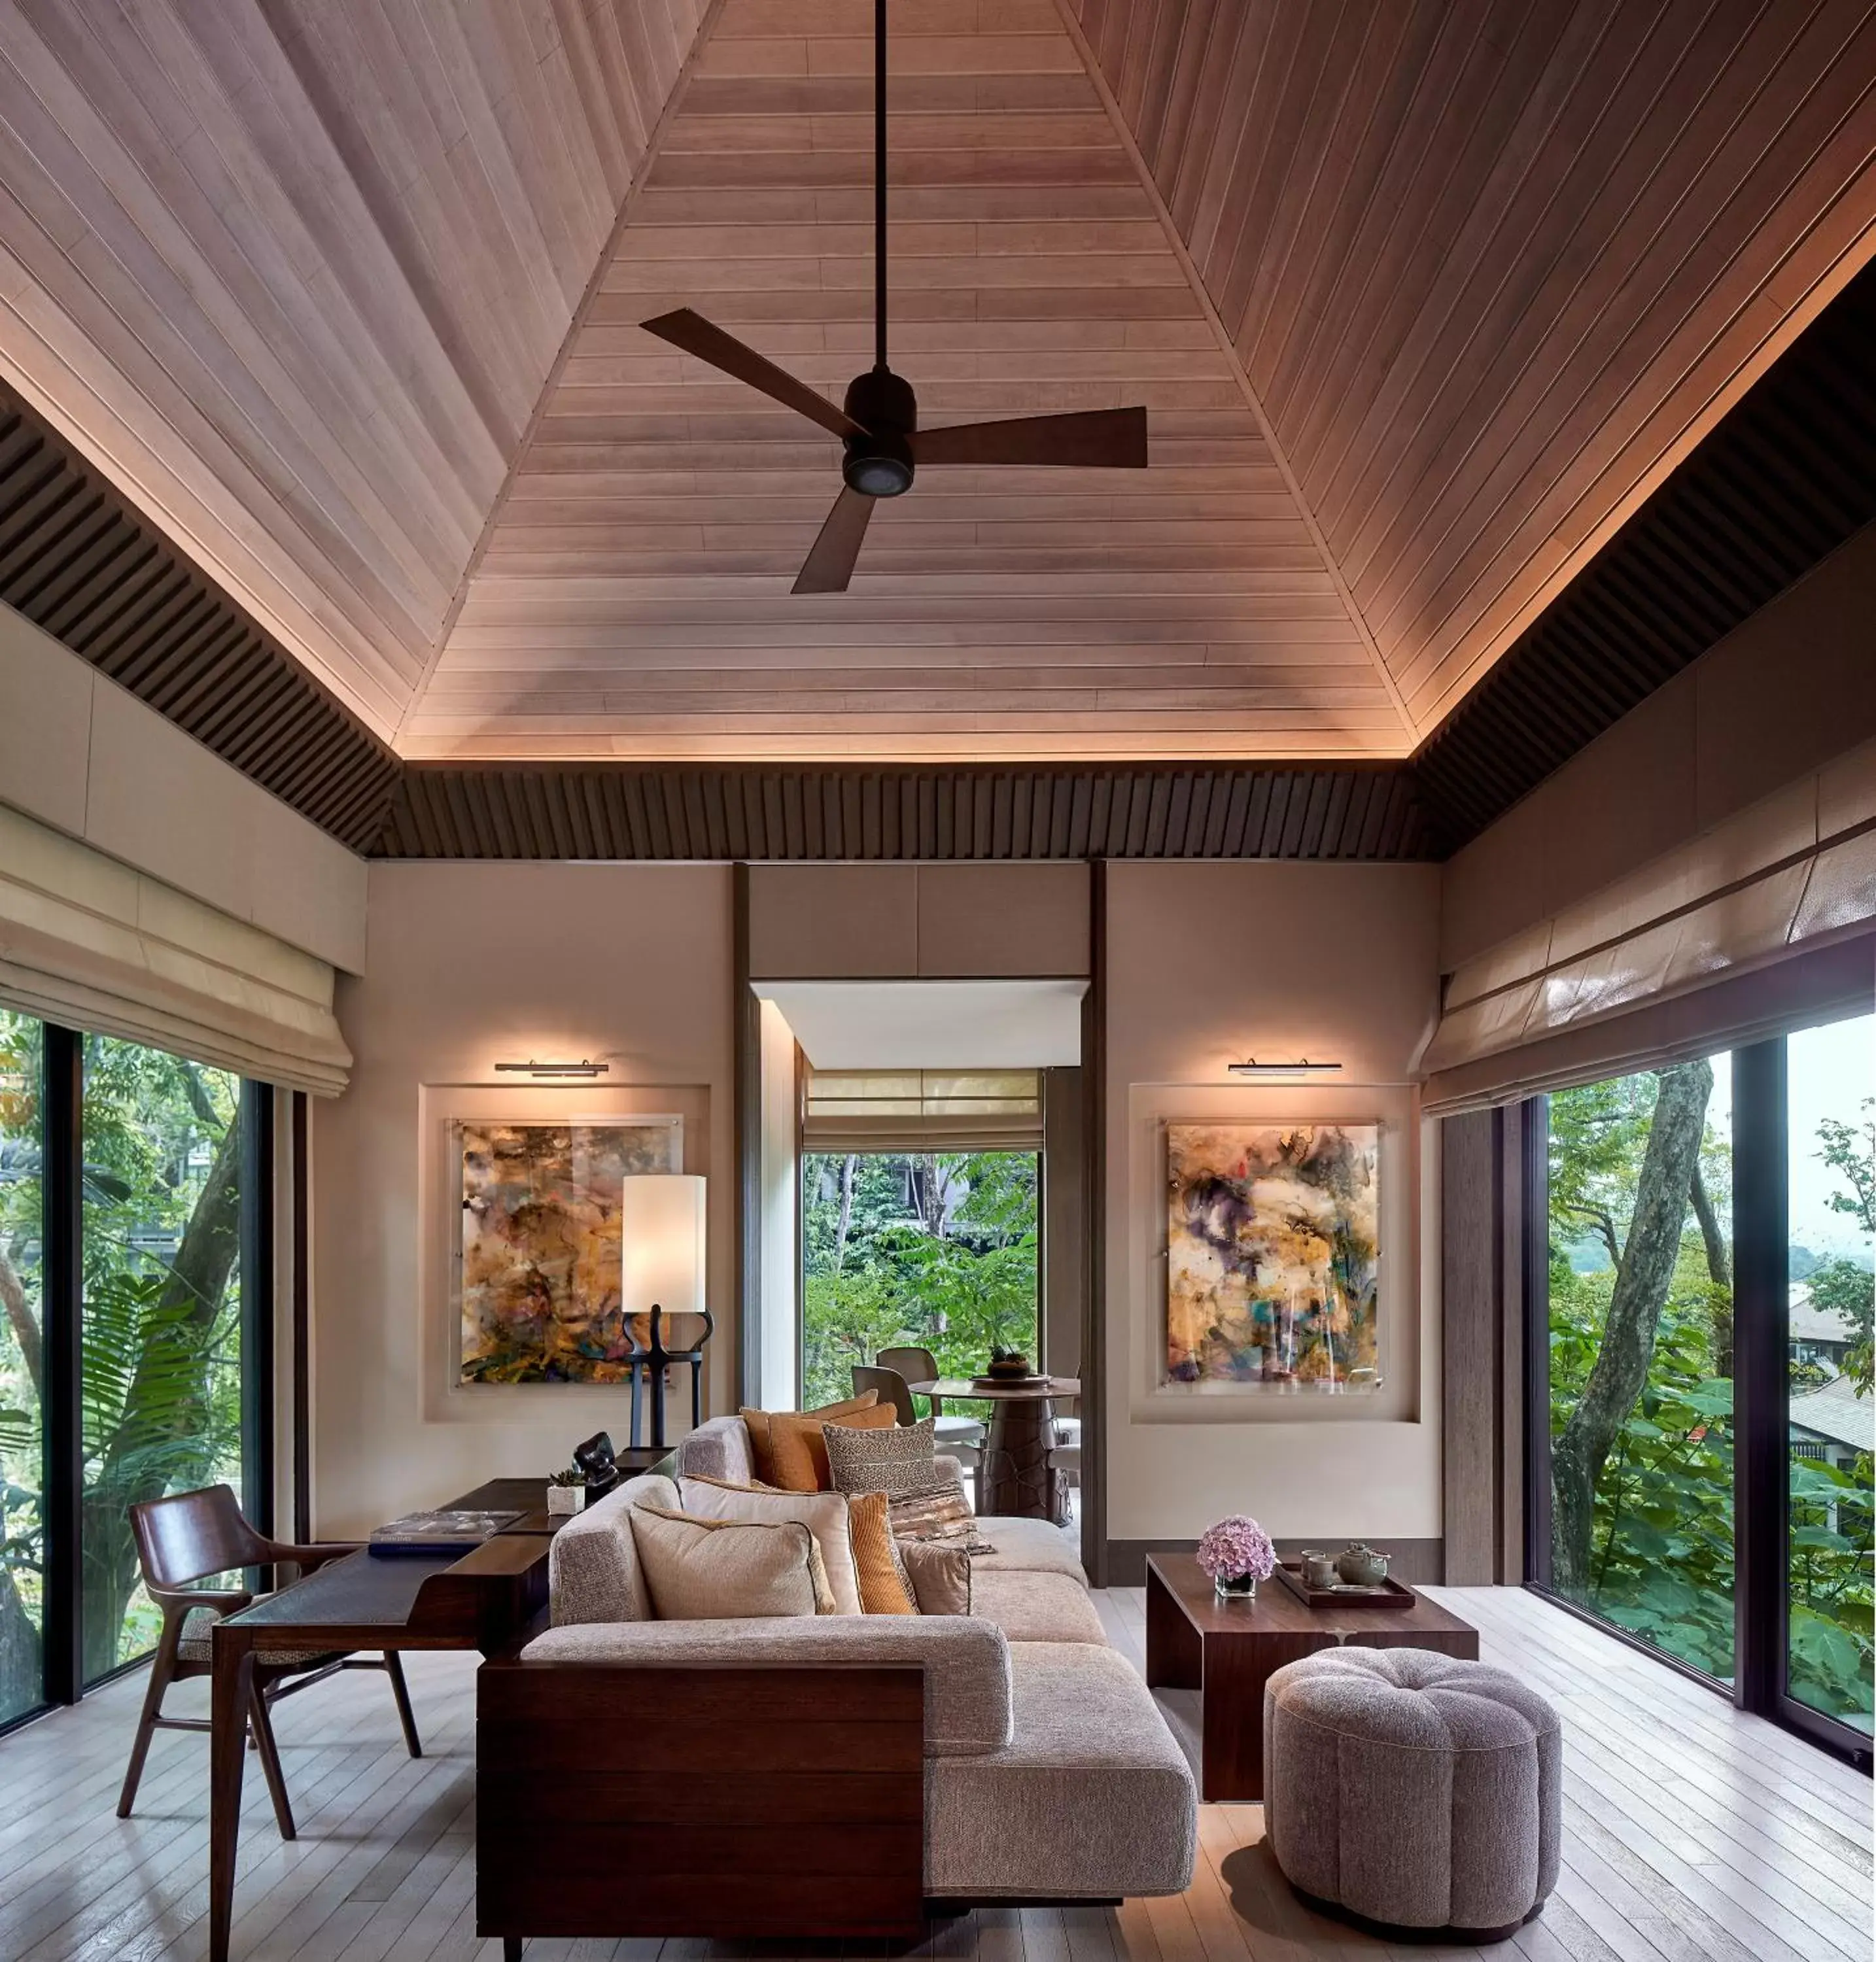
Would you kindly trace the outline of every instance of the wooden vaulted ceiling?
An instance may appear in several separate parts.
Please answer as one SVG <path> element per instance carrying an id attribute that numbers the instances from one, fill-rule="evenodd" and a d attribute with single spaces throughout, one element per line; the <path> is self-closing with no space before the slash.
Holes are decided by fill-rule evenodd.
<path id="1" fill-rule="evenodd" d="M 1870 254 L 1876 222 L 1876 7 L 1843 0 L 893 0 L 893 350 L 930 421 L 1144 402 L 1154 463 L 1147 473 L 935 470 L 877 516 L 849 593 L 797 599 L 787 590 L 837 486 L 832 441 L 638 331 L 649 313 L 689 304 L 834 395 L 870 356 L 870 0 L 0 0 L 0 378 L 380 739 L 429 762 L 1194 762 L 1400 759 L 1426 743 L 1559 595 Z"/>

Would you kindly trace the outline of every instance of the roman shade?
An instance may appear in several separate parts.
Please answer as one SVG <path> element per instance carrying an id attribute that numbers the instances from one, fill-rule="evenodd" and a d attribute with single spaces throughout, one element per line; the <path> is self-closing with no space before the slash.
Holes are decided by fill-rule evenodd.
<path id="1" fill-rule="evenodd" d="M 1867 743 L 1461 967 L 1447 981 L 1442 1019 L 1426 1053 L 1425 1110 L 1442 1116 L 1741 1044 L 1871 1003 L 1876 935 L 1876 743 Z"/>
<path id="2" fill-rule="evenodd" d="M 813 1072 L 808 1082 L 803 1123 L 803 1149 L 810 1152 L 917 1151 L 920 1152 L 1040 1151 L 1043 1142 L 1040 1074 L 1035 1070 L 999 1069 L 974 1072 L 910 1071 Z"/>
<path id="3" fill-rule="evenodd" d="M 333 1096 L 345 1088 L 352 1058 L 333 1015 L 334 970 L 327 963 L 14 810 L 0 806 L 0 999 L 13 1008 L 54 1023 L 149 1044 L 276 1085 Z"/>

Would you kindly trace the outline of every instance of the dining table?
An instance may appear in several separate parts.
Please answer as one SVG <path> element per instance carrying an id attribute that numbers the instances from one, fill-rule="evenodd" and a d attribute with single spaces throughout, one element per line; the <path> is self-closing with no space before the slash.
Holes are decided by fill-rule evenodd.
<path id="1" fill-rule="evenodd" d="M 990 1406 L 986 1440 L 982 1448 L 980 1507 L 984 1514 L 1045 1519 L 1059 1525 L 1066 1523 L 1066 1481 L 1058 1476 L 1050 1456 L 1056 1447 L 1054 1402 L 1080 1395 L 1079 1379 L 1040 1375 L 999 1382 L 985 1378 L 939 1378 L 911 1382 L 909 1389 L 942 1402 L 983 1401 Z"/>

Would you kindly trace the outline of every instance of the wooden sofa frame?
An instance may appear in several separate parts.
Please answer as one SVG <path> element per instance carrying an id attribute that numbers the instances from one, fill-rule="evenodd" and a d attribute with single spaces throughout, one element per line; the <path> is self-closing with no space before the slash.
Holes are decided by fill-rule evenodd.
<path id="1" fill-rule="evenodd" d="M 512 1962 L 529 1936 L 915 1936 L 924 1930 L 923 1670 L 916 1666 L 676 1667 L 521 1660 L 507 1655 L 485 1660 L 478 1673 L 477 1721 L 477 1927 L 480 1936 L 500 1936 Z"/>

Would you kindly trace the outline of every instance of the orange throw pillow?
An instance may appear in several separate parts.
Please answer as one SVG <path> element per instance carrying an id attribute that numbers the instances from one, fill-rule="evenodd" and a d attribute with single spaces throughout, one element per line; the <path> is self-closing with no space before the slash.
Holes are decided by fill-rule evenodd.
<path id="1" fill-rule="evenodd" d="M 849 1535 L 858 1579 L 861 1611 L 864 1615 L 913 1615 L 920 1612 L 900 1560 L 890 1529 L 887 1497 L 883 1492 L 849 1495 Z"/>
<path id="2" fill-rule="evenodd" d="M 869 1390 L 862 1395 L 810 1411 L 772 1413 L 745 1407 L 739 1411 L 749 1433 L 753 1474 L 758 1481 L 779 1490 L 812 1491 L 830 1488 L 831 1475 L 818 1426 L 825 1421 L 845 1422 L 853 1415 L 877 1408 L 877 1392 Z M 779 1472 L 773 1427 L 784 1420 L 809 1423 L 813 1428 L 813 1445 L 820 1449 L 819 1462 L 817 1465 L 811 1450 L 784 1449 L 786 1462 L 795 1472 L 792 1481 Z"/>
<path id="3" fill-rule="evenodd" d="M 777 1475 L 774 1481 L 786 1490 L 828 1491 L 834 1489 L 831 1466 L 823 1430 L 823 1425 L 869 1430 L 896 1427 L 898 1416 L 893 1406 L 887 1404 L 829 1418 L 819 1414 L 782 1414 L 772 1415 L 770 1431 L 772 1459 Z"/>

